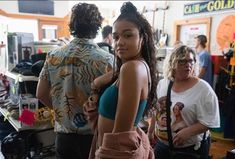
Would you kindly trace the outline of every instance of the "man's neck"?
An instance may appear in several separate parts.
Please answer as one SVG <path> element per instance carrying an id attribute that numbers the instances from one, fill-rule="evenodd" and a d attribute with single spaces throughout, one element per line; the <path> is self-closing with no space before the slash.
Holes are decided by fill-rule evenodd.
<path id="1" fill-rule="evenodd" d="M 110 45 L 109 40 L 110 39 L 105 38 L 107 39 L 103 39 L 103 43 L 104 42 Z"/>
<path id="2" fill-rule="evenodd" d="M 200 46 L 197 48 L 196 47 L 196 52 L 199 53 L 203 51 L 204 50 L 206 49 Z"/>

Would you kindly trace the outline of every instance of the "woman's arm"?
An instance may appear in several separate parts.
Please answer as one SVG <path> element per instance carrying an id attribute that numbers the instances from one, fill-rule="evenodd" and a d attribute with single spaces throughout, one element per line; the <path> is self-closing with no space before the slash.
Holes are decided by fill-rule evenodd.
<path id="1" fill-rule="evenodd" d="M 194 124 L 181 130 L 175 135 L 173 139 L 173 143 L 176 145 L 180 145 L 182 144 L 191 137 L 196 135 L 199 134 L 203 133 L 209 129 L 209 128 L 198 122 Z"/>
<path id="2" fill-rule="evenodd" d="M 51 86 L 49 82 L 50 81 L 39 79 L 37 87 L 36 96 L 44 105 L 49 107 L 52 108 L 52 102 L 50 92 Z"/>
<path id="3" fill-rule="evenodd" d="M 91 89 L 100 89 L 111 81 L 113 76 L 113 71 L 109 71 L 111 72 L 107 72 L 107 73 L 96 78 L 93 82 L 91 87 L 93 88 Z"/>
<path id="4" fill-rule="evenodd" d="M 143 69 L 147 70 L 146 69 L 145 67 L 142 63 L 135 61 L 130 61 L 124 64 L 123 64 L 120 70 L 119 81 L 118 100 L 116 113 L 114 126 L 113 131 L 114 133 L 128 131 L 132 130 L 136 116 L 140 100 L 141 94 L 141 92 L 143 88 L 145 77 L 147 80 L 147 73 L 143 75 Z"/>

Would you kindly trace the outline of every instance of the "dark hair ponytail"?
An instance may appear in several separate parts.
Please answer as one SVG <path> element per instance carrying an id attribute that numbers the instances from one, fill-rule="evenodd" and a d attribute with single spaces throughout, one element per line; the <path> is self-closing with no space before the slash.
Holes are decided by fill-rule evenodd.
<path id="1" fill-rule="evenodd" d="M 124 3 L 121 8 L 120 10 L 121 14 L 136 14 L 137 12 L 137 8 L 130 2 L 124 2 Z"/>

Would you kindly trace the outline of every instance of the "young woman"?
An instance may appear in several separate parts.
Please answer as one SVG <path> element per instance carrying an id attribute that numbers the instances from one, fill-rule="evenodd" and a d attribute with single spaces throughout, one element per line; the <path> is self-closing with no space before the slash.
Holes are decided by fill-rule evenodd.
<path id="1" fill-rule="evenodd" d="M 156 70 L 156 64 L 155 51 L 151 27 L 147 20 L 139 13 L 134 5 L 130 2 L 125 2 L 121 8 L 121 13 L 113 25 L 113 35 L 114 49 L 116 57 L 116 69 L 114 69 L 114 78 L 111 73 L 102 76 L 94 80 L 93 89 L 98 90 L 108 83 L 112 79 L 115 79 L 113 83 L 106 89 L 100 98 L 98 112 L 99 112 L 98 125 L 98 140 L 92 143 L 96 144 L 96 158 L 125 158 L 132 159 L 154 158 L 148 139 L 145 133 L 139 128 L 137 126 L 143 115 L 148 113 L 153 106 L 154 100 L 156 96 L 156 87 L 157 83 Z M 90 153 L 90 158 L 94 158 L 94 154 Z"/>
<path id="2" fill-rule="evenodd" d="M 210 141 L 208 129 L 213 128 L 219 127 L 220 123 L 218 101 L 217 97 L 215 93 L 208 83 L 201 79 L 195 76 L 194 70 L 196 59 L 196 55 L 194 51 L 185 45 L 182 45 L 175 48 L 172 53 L 169 60 L 168 67 L 165 69 L 167 77 L 159 81 L 157 88 L 157 94 L 159 99 L 167 96 L 167 90 L 170 79 L 174 82 L 171 91 L 171 100 L 172 104 L 171 109 L 172 118 L 171 127 L 173 139 L 173 145 L 178 151 L 185 152 L 192 154 L 199 154 L 201 159 L 208 159 L 208 155 L 209 151 Z M 167 126 L 159 130 L 158 122 L 156 122 L 156 126 L 155 133 L 158 138 L 157 142 L 155 146 L 155 156 L 159 159 L 163 159 L 170 158 L 169 140 L 167 134 Z M 181 105 L 182 109 L 181 111 L 177 113 L 178 118 L 180 113 L 180 124 L 175 124 L 177 118 L 174 114 L 174 112 L 176 116 L 176 109 L 173 107 L 176 105 Z M 157 113 L 158 115 L 158 110 L 165 110 L 167 109 L 157 108 Z M 160 119 L 156 116 L 154 121 L 158 121 Z M 148 133 L 152 134 L 153 130 Z M 188 158 L 183 156 L 180 158 Z M 150 124 L 155 126 L 155 123 Z M 207 132 L 205 137 L 204 134 L 205 132 Z"/>

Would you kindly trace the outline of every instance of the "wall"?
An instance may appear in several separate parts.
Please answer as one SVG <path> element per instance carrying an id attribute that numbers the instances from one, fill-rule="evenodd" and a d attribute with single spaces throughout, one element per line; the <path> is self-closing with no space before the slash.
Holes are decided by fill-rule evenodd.
<path id="1" fill-rule="evenodd" d="M 33 33 L 34 35 L 34 40 L 37 41 L 38 41 L 38 25 L 37 20 L 22 19 L 18 19 L 8 18 L 0 15 L 0 22 L 4 24 L 8 24 L 8 32 L 26 32 Z"/>
<path id="2" fill-rule="evenodd" d="M 55 6 L 54 11 L 56 17 L 64 17 L 68 14 L 70 10 L 68 1 L 54 1 L 54 8 Z"/>
<path id="3" fill-rule="evenodd" d="M 174 31 L 174 22 L 178 20 L 211 17 L 212 19 L 211 27 L 210 48 L 212 54 L 215 55 L 221 54 L 221 51 L 218 45 L 216 40 L 216 36 L 217 28 L 219 24 L 226 16 L 231 15 L 235 15 L 235 10 L 225 11 L 221 11 L 210 13 L 206 13 L 196 14 L 188 16 L 183 15 L 184 8 L 184 4 L 197 3 L 194 1 L 167 1 L 167 5 L 169 6 L 169 9 L 165 11 L 165 19 L 164 28 L 163 27 L 164 11 L 160 9 L 165 7 L 165 1 L 131 1 L 138 9 L 141 12 L 145 6 L 148 12 L 144 14 L 149 21 L 151 25 L 153 25 L 154 30 L 159 29 L 163 29 L 169 35 L 168 40 L 168 44 L 170 47 L 174 43 L 173 39 Z M 118 16 L 121 5 L 125 1 L 86 1 L 88 3 L 95 3 L 99 8 L 102 14 L 102 16 L 107 17 L 112 19 L 108 23 L 112 26 L 112 22 L 116 18 L 111 16 L 113 10 Z M 69 13 L 73 5 L 79 3 L 75 1 L 54 1 L 55 5 L 55 16 L 59 17 L 63 17 Z M 0 1 L 0 9 L 10 13 L 18 13 L 18 1 Z M 158 10 L 154 14 L 151 10 L 155 9 L 157 6 Z M 84 1 L 78 1 L 83 3 Z M 153 19 L 154 16 L 154 21 Z M 35 24 L 30 24 L 33 25 Z"/>
<path id="4" fill-rule="evenodd" d="M 112 26 L 114 21 L 118 16 L 120 13 L 120 9 L 123 3 L 127 1 L 78 1 L 83 3 L 84 2 L 92 4 L 93 2 L 98 7 L 101 14 L 104 18 L 103 26 L 107 25 L 107 24 Z M 142 12 L 144 6 L 148 9 L 150 10 L 156 2 L 157 1 L 144 1 L 144 3 L 143 5 L 143 1 L 130 1 L 137 7 L 138 11 Z M 94 42 L 98 42 L 102 41 L 102 36 L 100 31 L 94 40 Z M 68 1 L 69 5 L 69 12 L 73 6 L 79 2 L 77 1 Z M 152 19 L 152 14 L 146 13 L 144 14 L 148 16 L 146 17 L 151 23 Z"/>
<path id="5" fill-rule="evenodd" d="M 174 42 L 173 40 L 174 30 L 174 25 L 175 21 L 180 20 L 190 19 L 201 18 L 211 17 L 212 21 L 211 25 L 210 48 L 212 55 L 221 55 L 221 51 L 218 45 L 216 40 L 216 36 L 217 28 L 220 22 L 227 16 L 232 14 L 235 15 L 235 10 L 224 11 L 220 11 L 211 13 L 205 13 L 190 15 L 185 16 L 183 13 L 184 9 L 184 4 L 189 4 L 199 2 L 201 1 L 171 1 L 167 0 L 167 4 L 170 8 L 165 11 L 165 23 L 163 22 L 164 20 L 164 10 L 161 9 L 166 7 L 166 1 L 131 1 L 138 9 L 141 12 L 145 6 L 147 12 L 143 14 L 148 20 L 153 27 L 154 30 L 159 29 L 164 30 L 164 32 L 168 34 L 168 46 L 172 46 Z M 93 1 L 89 1 L 89 3 L 96 3 L 102 13 L 102 8 L 108 8 L 115 11 L 117 16 L 119 12 L 121 6 L 124 1 L 112 1 L 114 2 L 107 1 L 103 1 L 97 2 Z M 70 9 L 74 4 L 78 3 L 76 2 L 70 1 L 69 3 Z M 158 9 L 155 14 L 151 11 L 153 10 L 157 8 Z M 105 16 L 107 16 L 111 12 L 107 12 Z M 113 20 L 109 22 L 112 25 Z"/>
<path id="6" fill-rule="evenodd" d="M 82 3 L 84 3 L 83 2 L 92 4 L 93 3 L 98 7 L 101 14 L 104 18 L 108 18 L 110 19 L 109 24 L 112 25 L 113 21 L 120 13 L 120 9 L 123 3 L 127 1 L 114 1 L 108 0 L 110 1 L 78 1 Z M 142 11 L 144 6 L 148 9 L 151 9 L 152 7 L 156 2 L 157 1 L 129 1 L 131 2 L 135 5 L 140 12 Z M 79 2 L 77 1 L 68 1 L 69 8 L 69 12 L 73 6 Z M 115 15 L 115 17 L 111 17 L 114 15 Z"/>
<path id="7" fill-rule="evenodd" d="M 67 15 L 68 14 L 68 10 L 70 9 L 69 7 L 69 3 L 66 1 L 54 1 L 54 16 L 57 17 L 63 17 Z M 16 0 L 12 1 L 7 0 L 3 1 L 0 1 L 0 9 L 2 9 L 4 11 L 8 13 L 15 13 L 19 14 L 18 9 L 18 1 Z M 24 13 L 23 13 L 21 14 L 26 14 Z M 42 15 L 40 14 L 39 14 L 37 15 Z"/>
<path id="8" fill-rule="evenodd" d="M 16 1 L 0 1 L 0 9 L 4 10 L 5 12 L 14 13 L 19 13 L 18 10 L 18 2 Z"/>
<path id="9" fill-rule="evenodd" d="M 33 33 L 35 42 L 36 41 L 38 41 L 43 38 L 42 37 L 42 32 L 41 25 L 46 24 L 54 24 L 60 26 L 57 33 L 59 38 L 60 37 L 69 37 L 69 33 L 67 29 L 67 23 L 68 16 L 66 16 L 68 13 L 68 6 L 69 6 L 67 1 L 55 1 L 54 4 L 54 10 L 55 16 L 45 15 L 41 14 L 37 14 L 19 13 L 18 10 L 18 2 L 16 1 L 9 1 L 9 3 L 5 1 L 0 1 L 0 23 L 3 23 L 8 25 L 8 32 L 24 32 Z"/>
<path id="10" fill-rule="evenodd" d="M 211 27 L 210 48 L 212 55 L 222 55 L 219 47 L 216 40 L 216 36 L 217 28 L 219 24 L 226 16 L 231 15 L 235 15 L 235 10 L 221 11 L 210 13 L 203 13 L 191 15 L 186 15 L 188 16 L 183 15 L 184 8 L 184 4 L 196 3 L 194 2 L 196 1 L 168 1 L 169 9 L 166 11 L 165 32 L 169 34 L 169 45 L 173 45 L 173 41 L 174 29 L 174 22 L 178 20 L 182 20 L 198 18 L 202 18 L 211 17 L 212 19 Z M 156 12 L 155 28 L 162 29 L 163 15 L 163 11 L 160 11 Z M 163 6 L 163 2 L 157 1 L 157 6 Z"/>

